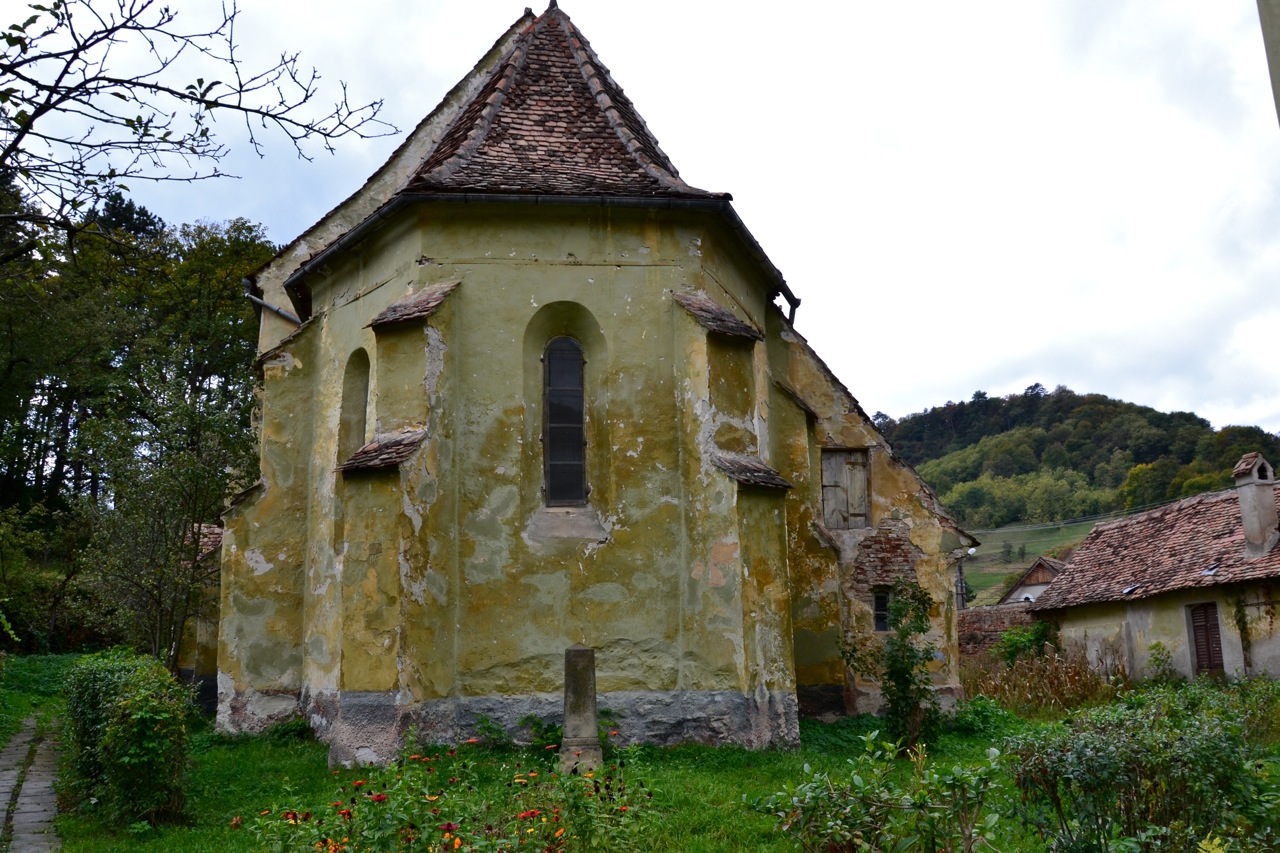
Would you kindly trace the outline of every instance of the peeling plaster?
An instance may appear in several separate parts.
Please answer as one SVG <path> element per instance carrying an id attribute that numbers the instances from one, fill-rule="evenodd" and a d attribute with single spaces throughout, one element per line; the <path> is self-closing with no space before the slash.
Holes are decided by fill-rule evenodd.
<path id="1" fill-rule="evenodd" d="M 245 560 L 252 570 L 254 575 L 261 575 L 273 569 L 275 564 L 269 563 L 259 549 L 251 549 L 244 552 Z"/>

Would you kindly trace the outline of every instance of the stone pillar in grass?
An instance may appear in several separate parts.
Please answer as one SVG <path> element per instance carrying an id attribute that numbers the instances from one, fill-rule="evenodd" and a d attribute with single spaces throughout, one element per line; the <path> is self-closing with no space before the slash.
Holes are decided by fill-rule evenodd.
<path id="1" fill-rule="evenodd" d="M 599 742 L 594 649 L 576 643 L 565 651 L 564 710 L 564 731 L 560 753 L 562 771 L 569 772 L 576 764 L 580 773 L 594 771 L 602 761 L 602 751 Z"/>

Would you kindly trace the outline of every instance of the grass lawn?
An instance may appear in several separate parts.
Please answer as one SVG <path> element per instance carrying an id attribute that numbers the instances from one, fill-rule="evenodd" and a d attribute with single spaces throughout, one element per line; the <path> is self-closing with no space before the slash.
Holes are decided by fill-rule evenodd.
<path id="1" fill-rule="evenodd" d="M 592 783 L 550 774 L 555 753 L 536 749 L 492 749 L 464 744 L 456 755 L 433 753 L 390 769 L 328 770 L 326 746 L 297 737 L 298 727 L 256 737 L 229 738 L 214 734 L 205 720 L 195 723 L 184 822 L 178 825 L 109 827 L 89 807 L 65 812 L 56 821 L 65 853 L 268 851 L 252 827 L 269 823 L 277 831 L 294 832 L 293 824 L 311 837 L 283 849 L 295 853 L 310 849 L 318 817 L 326 821 L 323 834 L 345 825 L 338 811 L 346 805 L 358 813 L 352 827 L 369 827 L 385 817 L 396 830 L 409 825 L 399 808 L 411 809 L 421 835 L 443 832 L 454 818 L 481 829 L 487 819 L 513 820 L 519 809 L 563 807 L 566 821 L 585 803 L 638 833 L 633 844 L 597 848 L 710 853 L 796 851 L 797 844 L 777 830 L 775 818 L 744 805 L 810 779 L 813 773 L 828 772 L 837 784 L 850 780 L 848 761 L 863 752 L 863 736 L 882 723 L 871 717 L 854 717 L 827 724 L 801 721 L 801 750 L 755 752 L 729 747 L 640 748 L 634 753 L 615 752 L 606 764 L 627 758 L 628 801 L 597 790 L 596 800 L 581 799 Z M 987 712 L 969 712 L 969 733 L 944 733 L 928 748 L 931 766 L 943 773 L 954 767 L 978 767 L 990 747 L 1011 734 L 1032 734 L 1036 742 L 1053 730 L 1017 719 L 985 699 Z M 51 717 L 60 707 L 54 692 L 69 659 L 33 658 L 12 662 L 0 698 L 0 724 L 9 725 L 14 713 Z M 1018 797 L 1006 768 L 996 771 L 996 787 L 987 800 L 988 812 L 1001 814 L 997 848 L 1008 851 L 1043 851 L 1044 843 L 1017 821 Z M 897 785 L 910 782 L 913 766 L 902 758 L 890 772 Z M 1274 690 L 1251 705 L 1275 719 Z M 1270 755 L 1280 762 L 1279 726 L 1268 726 Z M 290 824 L 288 809 L 307 812 L 310 823 Z M 631 814 L 619 821 L 620 802 L 630 802 Z M 562 796 L 569 789 L 579 791 L 577 805 Z M 618 778 L 603 769 L 594 784 Z M 1212 685 L 1193 685 L 1201 693 L 1220 689 Z M 544 822 L 543 833 L 565 825 Z M 474 806 L 486 803 L 493 807 L 483 813 Z M 436 811 L 423 798 L 445 808 Z"/>
<path id="2" fill-rule="evenodd" d="M 78 657 L 74 655 L 16 656 L 9 655 L 7 659 L 0 685 L 0 749 L 19 730 L 23 721 L 34 716 L 40 724 L 46 724 L 56 715 L 61 706 L 61 685 L 64 674 Z"/>
<path id="3" fill-rule="evenodd" d="M 974 605 L 994 604 L 1004 589 L 1004 584 L 1011 575 L 1021 575 L 1038 557 L 1067 545 L 1079 544 L 1098 522 L 1088 521 L 1055 526 L 1014 526 L 992 530 L 970 531 L 981 543 L 975 556 L 965 561 L 965 578 L 970 588 L 978 593 Z M 1007 542 L 1013 560 L 1007 563 L 1002 557 Z"/>
<path id="4" fill-rule="evenodd" d="M 754 752 L 736 748 L 695 746 L 641 750 L 642 778 L 655 793 L 649 821 L 644 824 L 644 849 L 697 853 L 729 853 L 733 851 L 795 851 L 795 846 L 775 829 L 773 817 L 750 810 L 742 802 L 778 792 L 784 783 L 804 779 L 804 765 L 836 775 L 847 769 L 846 760 L 862 749 L 861 736 L 873 722 L 865 718 L 854 718 L 831 725 L 803 723 L 804 748 L 795 752 L 770 751 Z M 229 851 L 262 850 L 249 828 L 262 810 L 277 812 L 286 805 L 322 810 L 337 797 L 338 786 L 372 774 L 370 770 L 330 772 L 326 766 L 326 746 L 308 742 L 273 742 L 266 738 L 224 738 L 207 732 L 198 733 L 189 791 L 188 824 L 129 832 L 105 828 L 89 814 L 65 814 L 57 821 L 66 853 L 103 853 Z M 517 764 L 527 769 L 547 761 L 538 752 L 474 749 L 467 755 L 475 764 L 477 778 L 506 779 Z M 946 736 L 935 748 L 937 760 L 975 761 L 983 756 L 990 740 Z M 294 794 L 287 802 L 281 798 L 287 786 Z M 236 817 L 243 818 L 244 828 L 232 828 Z"/>

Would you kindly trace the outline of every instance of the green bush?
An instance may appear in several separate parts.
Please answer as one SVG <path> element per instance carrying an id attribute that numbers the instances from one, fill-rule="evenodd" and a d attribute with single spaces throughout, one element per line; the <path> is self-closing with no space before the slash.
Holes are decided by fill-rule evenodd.
<path id="1" fill-rule="evenodd" d="M 972 767 L 957 765 L 940 770 L 929 763 L 923 746 L 909 750 L 913 770 L 909 779 L 903 780 L 894 763 L 900 744 L 877 742 L 877 732 L 864 736 L 862 753 L 849 761 L 850 771 L 845 779 L 835 779 L 825 773 L 814 773 L 806 763 L 804 772 L 811 778 L 763 799 L 743 801 L 753 809 L 776 817 L 778 828 L 797 842 L 804 853 L 873 853 L 906 850 L 934 853 L 989 849 L 1000 817 L 985 808 L 995 788 L 999 769 L 999 751 L 990 749 L 985 762 Z"/>
<path id="2" fill-rule="evenodd" d="M 953 733 L 992 738 L 1006 734 L 1022 722 L 1015 715 L 1007 711 L 990 697 L 979 695 L 958 705 L 948 722 L 948 729 Z"/>
<path id="3" fill-rule="evenodd" d="M 1277 790 L 1272 768 L 1259 760 L 1260 752 L 1249 744 L 1231 699 L 1208 686 L 1182 689 L 1167 687 L 1128 695 L 1117 704 L 1078 713 L 1062 724 L 1005 742 L 1014 779 L 1023 796 L 1023 817 L 1041 832 L 1053 850 L 1191 850 L 1211 833 L 1238 840 L 1248 849 L 1273 849 L 1276 816 L 1267 814 Z"/>
<path id="4" fill-rule="evenodd" d="M 1003 632 L 992 647 L 992 654 L 1000 658 L 1011 668 L 1019 658 L 1044 656 L 1048 648 L 1056 649 L 1058 645 L 1051 624 L 1045 621 L 1038 620 L 1028 626 L 1013 626 Z"/>
<path id="5" fill-rule="evenodd" d="M 151 823 L 176 817 L 182 812 L 188 743 L 187 722 L 193 708 L 189 689 L 182 687 L 158 661 L 121 648 L 85 657 L 71 669 L 66 681 L 68 738 L 72 754 L 75 789 L 87 802 L 100 804 L 109 820 L 123 824 L 144 821 Z"/>
<path id="6" fill-rule="evenodd" d="M 928 741 L 936 732 L 939 711 L 928 668 L 937 654 L 936 646 L 924 639 L 931 627 L 932 597 L 918 583 L 899 577 L 890 591 L 887 619 L 889 633 L 881 640 L 875 636 L 855 635 L 841 645 L 841 654 L 847 665 L 856 672 L 878 680 L 883 694 L 885 727 L 891 739 L 901 741 L 904 751 L 922 740 Z"/>

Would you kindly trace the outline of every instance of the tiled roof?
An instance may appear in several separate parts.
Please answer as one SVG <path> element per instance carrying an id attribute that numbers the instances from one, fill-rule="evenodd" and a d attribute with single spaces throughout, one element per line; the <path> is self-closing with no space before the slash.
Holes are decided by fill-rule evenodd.
<path id="1" fill-rule="evenodd" d="M 712 463 L 731 478 L 742 484 L 775 488 L 788 489 L 794 488 L 793 484 L 781 476 L 779 472 L 767 465 L 757 457 L 720 451 L 715 451 L 712 455 Z"/>
<path id="2" fill-rule="evenodd" d="M 749 338 L 760 341 L 764 340 L 763 334 L 754 326 L 737 318 L 734 314 L 704 294 L 698 293 L 673 293 L 673 298 L 691 314 L 697 322 L 709 330 L 724 335 Z"/>
<path id="3" fill-rule="evenodd" d="M 345 462 L 338 466 L 338 470 L 346 472 L 362 470 L 374 470 L 396 466 L 410 457 L 426 436 L 426 430 L 409 430 L 398 433 L 376 435 L 374 440 L 362 447 Z"/>
<path id="4" fill-rule="evenodd" d="M 1049 610 L 1090 603 L 1140 599 L 1172 591 L 1280 577 L 1280 546 L 1253 560 L 1245 557 L 1245 539 L 1236 489 L 1192 497 L 1175 504 L 1097 526 L 1078 547 L 1063 571 L 1032 606 L 1032 610 Z"/>
<path id="5" fill-rule="evenodd" d="M 223 527 L 213 524 L 200 524 L 197 529 L 199 540 L 199 546 L 198 559 L 203 559 L 220 551 L 223 535 Z"/>
<path id="6" fill-rule="evenodd" d="M 728 198 L 692 187 L 683 181 L 635 109 L 577 29 L 553 1 L 547 11 L 530 23 L 472 99 L 463 108 L 406 187 L 407 192 L 638 196 L 653 197 Z"/>
<path id="7" fill-rule="evenodd" d="M 449 294 L 458 286 L 459 282 L 455 281 L 426 287 L 420 292 L 411 294 L 391 304 L 371 321 L 369 327 L 376 329 L 398 323 L 415 320 L 423 320 L 431 316 Z"/>

